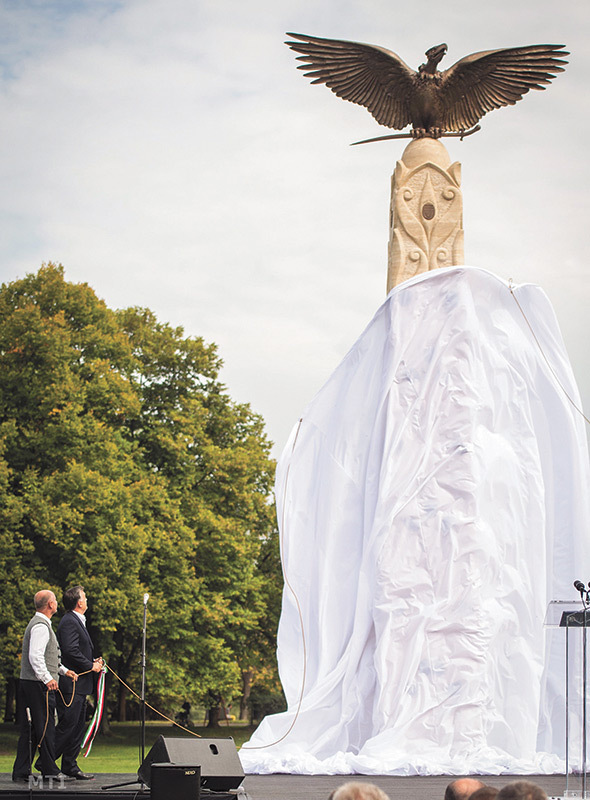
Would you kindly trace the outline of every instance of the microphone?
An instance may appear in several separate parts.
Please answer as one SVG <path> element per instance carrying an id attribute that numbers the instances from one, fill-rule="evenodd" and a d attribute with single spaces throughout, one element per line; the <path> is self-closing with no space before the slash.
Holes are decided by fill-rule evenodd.
<path id="1" fill-rule="evenodd" d="M 147 593 L 145 593 L 143 597 L 143 603 L 146 607 L 149 599 L 149 594 Z M 582 585 L 583 587 L 583 584 Z"/>
<path id="2" fill-rule="evenodd" d="M 575 589 L 579 591 L 580 593 L 584 593 L 586 589 L 584 583 L 578 580 L 575 580 L 573 584 Z"/>

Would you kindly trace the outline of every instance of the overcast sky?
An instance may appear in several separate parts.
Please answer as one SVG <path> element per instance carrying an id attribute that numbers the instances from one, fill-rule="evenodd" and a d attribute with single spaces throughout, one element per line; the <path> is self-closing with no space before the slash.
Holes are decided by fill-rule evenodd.
<path id="1" fill-rule="evenodd" d="M 406 144 L 396 141 L 350 148 L 349 142 L 388 133 L 364 109 L 338 99 L 325 86 L 312 86 L 296 67 L 295 55 L 283 44 L 286 31 L 369 42 L 395 51 L 414 69 L 423 62 L 425 49 L 444 40 L 450 48 L 441 69 L 473 51 L 540 43 L 565 44 L 572 53 L 569 66 L 545 92 L 531 92 L 516 106 L 484 116 L 481 132 L 463 141 L 445 140 L 452 159 L 462 162 L 466 262 L 515 281 L 540 283 L 553 302 L 585 403 L 590 408 L 590 373 L 587 356 L 590 311 L 588 165 L 590 7 L 587 1 L 509 0 L 481 3 L 470 0 L 127 0 L 0 0 L 0 281 L 14 280 L 50 261 L 63 263 L 68 280 L 88 282 L 110 307 L 148 306 L 163 320 L 217 343 L 225 365 L 221 376 L 232 396 L 263 415 L 278 455 L 295 421 L 383 302 L 386 282 L 390 175 Z"/>

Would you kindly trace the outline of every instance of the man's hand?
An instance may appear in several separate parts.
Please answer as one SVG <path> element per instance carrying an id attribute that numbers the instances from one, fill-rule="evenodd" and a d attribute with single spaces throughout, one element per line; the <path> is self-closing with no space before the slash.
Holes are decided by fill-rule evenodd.
<path id="1" fill-rule="evenodd" d="M 73 671 L 74 670 L 68 669 L 65 675 L 75 681 L 77 681 L 78 677 L 78 674 Z"/>
<path id="2" fill-rule="evenodd" d="M 101 671 L 103 667 L 103 660 L 102 658 L 98 658 L 96 659 L 95 659 L 92 667 L 92 671 L 97 672 Z"/>
<path id="3" fill-rule="evenodd" d="M 50 691 L 54 691 L 58 689 L 58 683 L 57 681 L 52 679 L 53 680 L 51 680 L 45 684 L 49 692 Z"/>

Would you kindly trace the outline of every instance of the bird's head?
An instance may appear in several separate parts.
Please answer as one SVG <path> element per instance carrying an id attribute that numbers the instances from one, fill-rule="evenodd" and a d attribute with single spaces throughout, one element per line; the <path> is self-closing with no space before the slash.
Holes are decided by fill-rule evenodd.
<path id="1" fill-rule="evenodd" d="M 418 71 L 433 74 L 436 72 L 438 64 L 446 54 L 448 49 L 446 43 L 439 44 L 441 45 L 434 46 L 427 50 L 425 54 L 428 60 L 427 63 L 420 66 Z"/>

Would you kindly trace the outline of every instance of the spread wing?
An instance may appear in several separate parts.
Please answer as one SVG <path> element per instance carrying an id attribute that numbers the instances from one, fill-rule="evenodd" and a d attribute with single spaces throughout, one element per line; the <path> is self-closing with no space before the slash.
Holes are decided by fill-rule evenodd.
<path id="1" fill-rule="evenodd" d="M 400 130 L 411 122 L 409 105 L 412 94 L 412 78 L 415 73 L 396 54 L 381 47 L 355 42 L 327 39 L 292 33 L 286 34 L 296 40 L 285 42 L 292 50 L 303 54 L 296 59 L 305 62 L 297 67 L 305 71 L 306 77 L 313 78 L 312 83 L 324 83 L 339 97 L 366 107 L 380 124 Z"/>
<path id="2" fill-rule="evenodd" d="M 531 89 L 541 90 L 556 77 L 556 73 L 564 71 L 562 65 L 569 63 L 555 56 L 569 56 L 569 51 L 563 50 L 564 45 L 534 45 L 517 48 L 502 49 L 475 53 L 460 60 L 441 74 L 441 98 L 444 106 L 442 124 L 447 131 L 458 131 L 472 127 L 486 112 L 508 105 L 513 105 Z"/>

